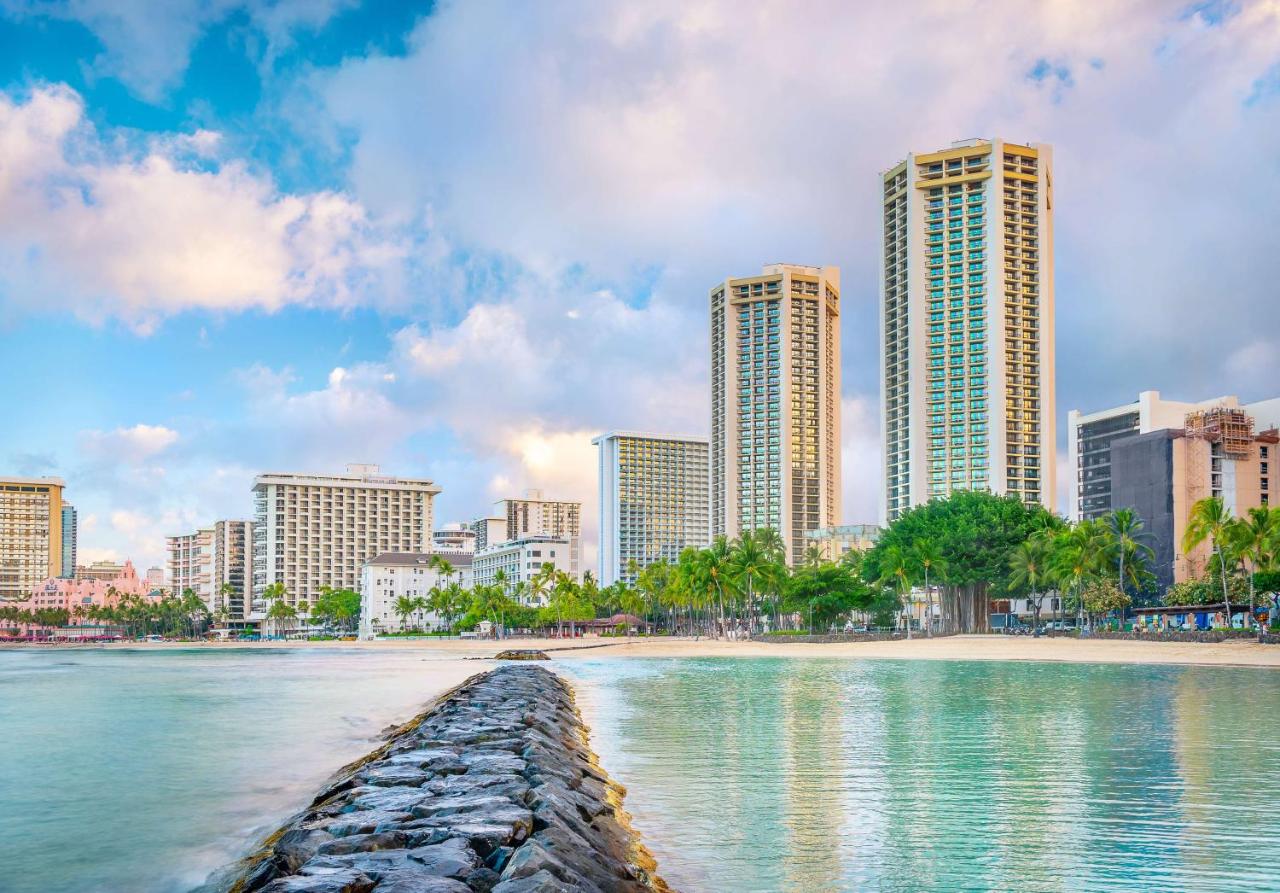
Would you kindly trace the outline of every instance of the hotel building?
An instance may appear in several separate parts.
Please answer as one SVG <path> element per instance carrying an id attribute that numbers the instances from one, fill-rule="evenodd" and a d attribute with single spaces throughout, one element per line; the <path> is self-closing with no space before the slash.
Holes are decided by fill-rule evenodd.
<path id="1" fill-rule="evenodd" d="M 471 565 L 473 586 L 489 586 L 495 584 L 498 571 L 504 572 L 504 587 L 510 596 L 517 597 L 524 605 L 539 606 L 547 604 L 546 594 L 535 600 L 527 585 L 541 570 L 544 564 L 551 564 L 576 580 L 580 576 L 576 555 L 578 538 L 567 536 L 529 535 L 491 547 L 474 555 Z"/>
<path id="2" fill-rule="evenodd" d="M 471 572 L 472 556 L 468 551 L 445 556 L 454 570 L 447 581 L 430 562 L 436 553 L 384 553 L 378 555 L 362 566 L 360 587 L 361 601 L 360 638 L 372 638 L 379 633 L 416 628 L 429 632 L 443 627 L 443 617 L 424 607 L 403 618 L 394 609 L 400 597 L 428 599 L 434 588 L 455 582 L 466 588 L 472 587 Z"/>
<path id="3" fill-rule="evenodd" d="M 782 536 L 790 563 L 802 561 L 806 531 L 835 525 L 840 513 L 840 304 L 838 268 L 774 264 L 765 267 L 759 276 L 727 280 L 710 290 L 712 399 L 710 448 L 711 536 L 737 537 L 743 531 L 772 527 Z"/>
<path id="4" fill-rule="evenodd" d="M 806 547 L 816 546 L 824 559 L 828 561 L 838 561 L 850 551 L 864 552 L 873 548 L 882 531 L 878 525 L 866 524 L 851 524 L 813 530 L 806 533 Z"/>
<path id="5" fill-rule="evenodd" d="M 212 612 L 214 608 L 214 531 L 212 527 L 200 529 L 192 533 L 166 537 L 168 573 L 172 594 L 180 598 L 188 589 L 196 593 Z"/>
<path id="6" fill-rule="evenodd" d="M 61 511 L 61 562 L 62 568 L 60 577 L 69 579 L 74 577 L 77 559 L 78 518 L 75 506 L 64 502 Z"/>
<path id="7" fill-rule="evenodd" d="M 580 564 L 581 520 L 581 503 L 574 501 L 547 500 L 540 489 L 527 490 L 524 498 L 499 500 L 495 505 L 494 515 L 506 518 L 504 538 L 496 544 L 486 539 L 486 546 L 509 543 L 531 537 L 561 537 L 569 540 L 570 550 L 569 562 L 563 560 L 556 565 L 561 569 L 568 571 L 577 579 Z M 477 542 L 477 551 L 482 546 Z"/>
<path id="8" fill-rule="evenodd" d="M 125 566 L 129 562 L 121 563 L 103 559 L 93 562 L 88 565 L 76 566 L 73 579 L 80 580 L 92 580 L 109 581 L 120 577 L 124 572 Z"/>
<path id="9" fill-rule="evenodd" d="M 710 541 L 709 500 L 709 440 L 705 437 L 648 434 L 620 431 L 602 435 L 592 441 L 598 448 L 600 541 L 598 583 L 605 587 L 621 579 L 634 584 L 634 576 L 628 570 L 632 562 L 641 569 L 661 559 L 674 563 L 687 546 L 705 547 Z"/>
<path id="10" fill-rule="evenodd" d="M 494 516 L 477 519 L 465 525 L 475 534 L 474 551 L 478 552 L 507 540 L 507 519 L 505 513 L 501 516 Z"/>
<path id="11" fill-rule="evenodd" d="M 300 600 L 313 604 L 324 587 L 358 590 L 362 565 L 379 554 L 389 552 L 424 553 L 432 551 L 433 497 L 442 491 L 432 481 L 382 475 L 377 465 L 348 465 L 345 475 L 270 473 L 258 476 L 254 482 L 255 517 L 253 529 L 253 592 L 254 614 L 265 611 L 264 592 L 268 585 L 279 582 L 285 586 L 285 600 L 295 608 Z"/>
<path id="12" fill-rule="evenodd" d="M 0 600 L 26 600 L 37 584 L 63 575 L 62 531 L 63 527 L 62 502 L 64 482 L 59 478 L 43 477 L 39 478 L 0 478 Z"/>
<path id="13" fill-rule="evenodd" d="M 1162 399 L 1158 391 L 1143 391 L 1135 402 L 1090 413 L 1073 410 L 1068 415 L 1068 462 L 1074 476 L 1068 491 L 1068 517 L 1073 521 L 1098 518 L 1121 506 L 1113 503 L 1112 444 L 1120 439 L 1162 430 L 1183 428 L 1188 414 L 1218 407 L 1239 408 L 1252 417 L 1258 430 L 1280 427 L 1280 397 L 1251 404 L 1242 404 L 1236 396 L 1223 396 L 1199 402 L 1182 402 Z"/>
<path id="14" fill-rule="evenodd" d="M 892 520 L 911 507 L 962 489 L 988 490 L 1054 508 L 1055 417 L 1052 151 L 1048 145 L 1020 145 L 997 140 L 965 140 L 940 151 L 910 155 L 882 175 L 883 249 L 880 307 L 884 495 L 881 520 Z"/>

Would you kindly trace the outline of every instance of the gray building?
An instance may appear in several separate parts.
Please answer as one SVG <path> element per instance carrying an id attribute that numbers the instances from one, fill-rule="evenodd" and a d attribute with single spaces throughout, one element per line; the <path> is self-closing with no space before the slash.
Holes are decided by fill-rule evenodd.
<path id="1" fill-rule="evenodd" d="M 1155 553 L 1152 569 L 1157 579 L 1157 591 L 1163 593 L 1174 581 L 1174 562 L 1176 557 L 1174 499 L 1174 466 L 1173 443 L 1182 431 L 1166 429 L 1144 434 L 1129 434 L 1111 439 L 1109 446 L 1107 507 L 1130 508 L 1144 521 L 1145 544 L 1151 547 Z"/>
<path id="2" fill-rule="evenodd" d="M 62 562 L 62 577 L 68 579 L 74 578 L 77 560 L 78 516 L 74 506 L 64 502 L 61 509 L 61 518 L 62 540 L 61 546 Z"/>

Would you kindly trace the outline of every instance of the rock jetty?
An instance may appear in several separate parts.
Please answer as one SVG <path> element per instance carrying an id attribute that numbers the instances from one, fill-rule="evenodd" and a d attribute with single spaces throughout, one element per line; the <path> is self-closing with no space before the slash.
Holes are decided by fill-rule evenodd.
<path id="1" fill-rule="evenodd" d="M 339 773 L 311 805 L 265 842 L 261 850 L 204 889 L 241 893 L 605 893 L 650 893 L 669 890 L 655 872 L 654 862 L 630 828 L 621 804 L 624 792 L 597 764 L 568 686 L 553 673 L 532 665 L 507 665 L 468 680 L 398 732 L 377 752 Z"/>
<path id="2" fill-rule="evenodd" d="M 544 651 L 533 649 L 510 649 L 502 651 L 495 655 L 495 660 L 550 660 L 549 655 Z"/>

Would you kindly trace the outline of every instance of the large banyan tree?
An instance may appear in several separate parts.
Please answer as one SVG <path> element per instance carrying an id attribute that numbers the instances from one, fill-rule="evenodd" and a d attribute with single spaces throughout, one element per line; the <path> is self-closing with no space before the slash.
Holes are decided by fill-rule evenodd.
<path id="1" fill-rule="evenodd" d="M 1060 526 L 1063 522 L 1040 506 L 1027 506 L 1015 497 L 1001 497 L 979 491 L 958 491 L 948 498 L 935 500 L 906 511 L 883 532 L 874 548 L 863 559 L 862 574 L 870 583 L 882 579 L 881 559 L 890 546 L 896 546 L 906 557 L 916 554 L 918 544 L 931 543 L 941 556 L 942 574 L 931 573 L 930 585 L 940 588 L 941 632 L 987 632 L 990 628 L 990 603 L 992 599 L 1009 597 L 1009 558 L 1014 549 L 1038 529 Z M 912 582 L 923 582 L 917 567 Z"/>

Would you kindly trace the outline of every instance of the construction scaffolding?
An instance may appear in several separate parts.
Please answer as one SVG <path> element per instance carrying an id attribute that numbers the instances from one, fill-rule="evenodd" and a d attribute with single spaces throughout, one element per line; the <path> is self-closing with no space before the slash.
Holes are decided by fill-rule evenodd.
<path id="1" fill-rule="evenodd" d="M 1191 412 L 1186 416 L 1185 435 L 1190 438 L 1197 438 L 1221 444 L 1223 457 L 1235 460 L 1246 459 L 1251 455 L 1254 438 L 1254 419 L 1241 409 L 1223 406 Z"/>

